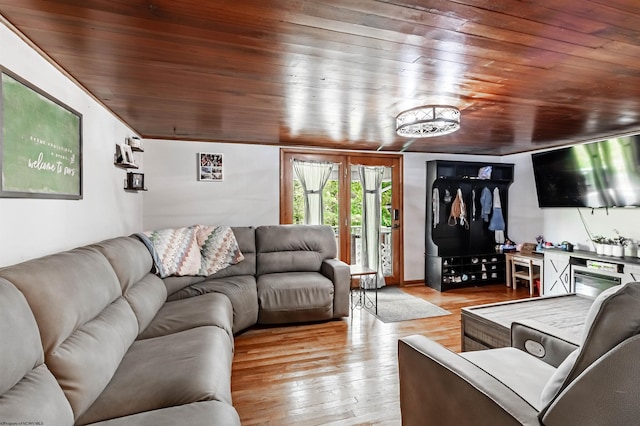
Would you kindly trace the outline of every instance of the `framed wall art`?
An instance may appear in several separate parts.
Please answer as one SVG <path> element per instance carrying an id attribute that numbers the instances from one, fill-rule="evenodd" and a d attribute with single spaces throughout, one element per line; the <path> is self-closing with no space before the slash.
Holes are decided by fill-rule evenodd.
<path id="1" fill-rule="evenodd" d="M 126 189 L 141 190 L 145 190 L 144 181 L 144 174 L 138 173 L 129 172 L 127 175 Z"/>
<path id="2" fill-rule="evenodd" d="M 198 180 L 203 181 L 223 181 L 223 154 L 205 153 L 198 153 Z"/>
<path id="3" fill-rule="evenodd" d="M 56 99 L 34 87 L 22 79 L 0 67 L 0 126 L 2 130 L 0 138 L 0 197 L 19 198 L 41 198 L 82 199 L 82 115 Z"/>

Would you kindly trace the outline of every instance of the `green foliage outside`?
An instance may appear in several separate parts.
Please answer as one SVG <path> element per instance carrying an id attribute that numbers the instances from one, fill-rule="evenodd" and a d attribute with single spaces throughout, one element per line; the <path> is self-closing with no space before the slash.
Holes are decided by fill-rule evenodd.
<path id="1" fill-rule="evenodd" d="M 324 223 L 336 227 L 338 226 L 339 216 L 339 207 L 338 203 L 339 197 L 338 184 L 338 180 L 329 180 L 323 190 L 324 216 Z M 363 193 L 360 181 L 351 181 L 351 216 L 352 226 L 362 226 L 362 201 Z M 300 180 L 294 179 L 294 195 L 293 222 L 299 224 L 304 222 L 304 196 Z M 391 182 L 383 182 L 382 185 L 383 192 L 381 196 L 382 200 L 382 227 L 391 227 L 391 213 L 387 207 L 391 205 L 392 190 L 383 190 L 391 187 Z"/>

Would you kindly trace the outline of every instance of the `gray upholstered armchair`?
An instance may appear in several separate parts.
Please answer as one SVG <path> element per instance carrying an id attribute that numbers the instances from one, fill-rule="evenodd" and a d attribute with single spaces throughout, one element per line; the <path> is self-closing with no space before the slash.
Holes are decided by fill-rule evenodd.
<path id="1" fill-rule="evenodd" d="M 423 336 L 415 335 L 400 339 L 398 348 L 402 420 L 404 425 L 548 425 L 636 425 L 640 420 L 640 291 L 640 283 L 629 283 L 606 290 L 595 300 L 587 316 L 581 345 L 574 351 L 571 344 L 557 339 L 541 330 L 537 330 L 522 324 L 512 325 L 512 347 L 456 354 Z"/>

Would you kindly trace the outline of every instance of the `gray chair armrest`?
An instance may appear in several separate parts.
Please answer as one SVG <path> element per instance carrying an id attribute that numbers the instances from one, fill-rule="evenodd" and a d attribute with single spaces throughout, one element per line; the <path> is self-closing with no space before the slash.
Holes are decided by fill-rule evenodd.
<path id="1" fill-rule="evenodd" d="M 512 323 L 511 330 L 511 346 L 517 348 L 537 357 L 548 364 L 554 367 L 558 367 L 571 352 L 578 348 L 578 344 L 573 342 L 570 336 L 566 336 L 562 334 L 562 330 L 555 328 L 534 320 L 524 320 Z"/>
<path id="2" fill-rule="evenodd" d="M 459 426 L 470 425 L 489 425 L 493 426 L 508 425 L 539 425 L 536 410 L 508 387 L 483 370 L 437 343 L 421 335 L 414 335 L 398 340 L 398 355 L 400 386 L 400 401 L 403 426 L 431 424 Z"/>
<path id="3" fill-rule="evenodd" d="M 345 317 L 349 316 L 349 302 L 350 276 L 349 267 L 346 263 L 334 258 L 332 259 L 325 259 L 321 265 L 321 273 L 332 281 L 334 286 L 333 318 Z"/>

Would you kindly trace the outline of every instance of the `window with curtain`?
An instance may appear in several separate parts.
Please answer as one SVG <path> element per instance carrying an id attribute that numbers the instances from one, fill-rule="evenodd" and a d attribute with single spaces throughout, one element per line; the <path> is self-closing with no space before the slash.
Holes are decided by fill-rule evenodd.
<path id="1" fill-rule="evenodd" d="M 333 170 L 334 164 L 327 162 L 312 162 L 293 160 L 293 169 L 302 186 L 304 193 L 305 212 L 304 219 L 305 224 L 319 225 L 324 223 L 324 209 L 322 192 Z"/>
<path id="2" fill-rule="evenodd" d="M 377 276 L 363 276 L 361 285 L 365 288 L 375 288 L 376 284 L 379 288 L 385 286 L 385 281 L 382 269 L 381 254 L 381 190 L 384 171 L 384 167 L 378 166 L 358 166 L 358 170 L 363 192 L 362 229 L 361 256 L 362 266 L 368 267 L 377 271 Z"/>

